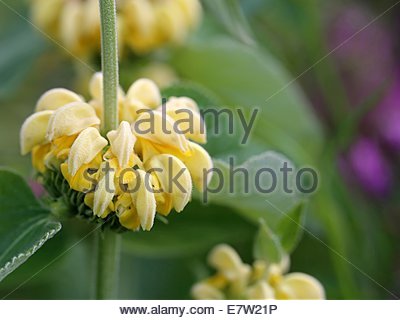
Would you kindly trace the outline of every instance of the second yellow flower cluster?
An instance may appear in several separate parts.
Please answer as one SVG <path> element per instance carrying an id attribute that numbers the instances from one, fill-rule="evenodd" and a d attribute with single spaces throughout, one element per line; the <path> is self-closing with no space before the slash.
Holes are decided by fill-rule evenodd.
<path id="1" fill-rule="evenodd" d="M 117 0 L 117 18 L 120 50 L 127 46 L 137 53 L 146 53 L 168 43 L 182 41 L 187 35 L 198 23 L 202 14 L 202 8 L 199 0 Z M 98 5 L 99 0 L 32 0 L 32 19 L 35 24 L 53 37 L 74 54 L 81 56 L 86 56 L 100 49 L 100 19 Z"/>
<path id="2" fill-rule="evenodd" d="M 85 194 L 84 200 L 96 216 L 106 218 L 111 214 L 116 214 L 122 227 L 132 230 L 143 229 L 148 231 L 152 228 L 156 212 L 167 216 L 174 208 L 177 212 L 181 212 L 191 198 L 192 184 L 202 191 L 209 179 L 204 173 L 212 169 L 212 161 L 209 155 L 197 142 L 202 143 L 206 142 L 206 135 L 197 104 L 192 99 L 185 97 L 172 97 L 161 107 L 161 95 L 157 86 L 149 79 L 141 79 L 133 83 L 126 94 L 120 88 L 118 109 L 121 122 L 116 130 L 108 132 L 105 139 L 99 132 L 103 110 L 102 93 L 102 75 L 98 73 L 93 76 L 90 85 L 91 99 L 87 104 L 82 97 L 71 91 L 59 88 L 47 91 L 37 102 L 35 113 L 26 119 L 21 129 L 21 154 L 32 152 L 32 160 L 34 168 L 42 173 L 50 169 L 60 170 L 72 189 Z M 184 121 L 190 115 L 192 121 Z"/>
<path id="3" fill-rule="evenodd" d="M 284 275 L 287 271 L 289 267 L 289 258 L 286 256 L 280 264 L 268 264 L 263 261 L 255 261 L 253 266 L 243 263 L 240 257 L 234 249 L 228 245 L 222 244 L 214 248 L 209 255 L 209 264 L 217 270 L 217 274 L 195 285 L 192 289 L 192 295 L 197 299 L 237 299 L 254 300 L 277 299 L 305 299 L 309 300 L 314 299 L 325 299 L 325 292 L 323 287 L 319 281 L 313 277 L 303 273 L 292 273 Z"/>

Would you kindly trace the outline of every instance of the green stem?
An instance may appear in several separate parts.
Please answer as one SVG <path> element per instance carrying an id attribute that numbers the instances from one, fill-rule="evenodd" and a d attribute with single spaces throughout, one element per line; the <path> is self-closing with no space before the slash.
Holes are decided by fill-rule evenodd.
<path id="1" fill-rule="evenodd" d="M 118 91 L 118 62 L 117 41 L 116 18 L 116 5 L 115 0 L 100 0 L 101 32 L 101 42 L 102 50 L 101 54 L 102 60 L 103 84 L 103 106 L 102 133 L 104 136 L 111 130 L 117 129 L 118 123 L 117 97 Z M 97 261 L 96 288 L 96 298 L 101 300 L 110 299 L 116 299 L 119 279 L 120 239 L 120 235 L 112 231 L 106 230 L 103 231 L 99 230 L 96 241 Z"/>
<path id="2" fill-rule="evenodd" d="M 102 134 L 105 136 L 108 132 L 117 128 L 118 124 L 117 100 L 118 84 L 118 63 L 117 40 L 116 17 L 116 5 L 115 0 L 100 0 L 101 30 L 102 61 L 103 83 L 103 99 L 104 111 L 102 125 Z"/>
<path id="3" fill-rule="evenodd" d="M 97 263 L 96 286 L 96 300 L 106 300 L 117 299 L 117 294 L 119 278 L 120 258 L 120 254 L 121 238 L 120 234 L 110 230 L 106 230 L 102 231 L 100 230 L 97 235 L 96 241 L 97 253 Z"/>

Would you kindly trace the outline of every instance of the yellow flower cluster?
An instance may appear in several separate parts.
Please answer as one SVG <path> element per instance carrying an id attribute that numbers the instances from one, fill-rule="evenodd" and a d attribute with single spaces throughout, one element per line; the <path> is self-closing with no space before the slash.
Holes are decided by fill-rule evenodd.
<path id="1" fill-rule="evenodd" d="M 121 121 L 117 129 L 107 133 L 107 139 L 101 136 L 99 129 L 103 110 L 102 93 L 102 74 L 98 73 L 93 76 L 90 85 L 91 99 L 88 103 L 80 96 L 69 90 L 59 88 L 50 90 L 43 94 L 37 102 L 35 113 L 26 119 L 21 129 L 20 138 L 22 154 L 32 153 L 32 161 L 35 169 L 43 173 L 49 169 L 60 170 L 72 189 L 86 194 L 84 201 L 93 211 L 94 215 L 103 218 L 115 213 L 121 225 L 135 231 L 141 226 L 145 231 L 152 228 L 156 212 L 167 216 L 173 208 L 181 212 L 191 198 L 192 184 L 202 191 L 208 182 L 203 178 L 205 170 L 210 170 L 213 164 L 209 155 L 198 143 L 206 143 L 206 133 L 196 102 L 186 97 L 172 97 L 162 106 L 159 88 L 149 79 L 140 79 L 133 83 L 126 94 L 119 88 L 118 110 Z"/>
<path id="2" fill-rule="evenodd" d="M 325 299 L 325 294 L 324 289 L 318 280 L 306 274 L 300 273 L 291 273 L 284 275 L 287 271 L 289 267 L 289 258 L 287 257 L 279 264 L 272 264 L 268 265 L 263 261 L 257 261 L 251 266 L 242 262 L 242 260 L 234 249 L 227 245 L 222 244 L 214 248 L 209 256 L 209 264 L 217 270 L 217 274 L 193 286 L 192 291 L 193 297 L 197 299 L 244 299 L 253 300 L 276 299 Z"/>
<path id="3" fill-rule="evenodd" d="M 175 42 L 180 42 L 185 39 L 189 31 L 196 27 L 201 18 L 202 8 L 199 0 L 117 0 L 117 14 L 118 34 L 120 50 L 127 46 L 137 53 L 146 53 L 168 43 Z M 98 0 L 33 0 L 31 16 L 34 24 L 53 37 L 74 54 L 84 56 L 98 51 L 100 47 L 100 20 L 98 4 Z"/>

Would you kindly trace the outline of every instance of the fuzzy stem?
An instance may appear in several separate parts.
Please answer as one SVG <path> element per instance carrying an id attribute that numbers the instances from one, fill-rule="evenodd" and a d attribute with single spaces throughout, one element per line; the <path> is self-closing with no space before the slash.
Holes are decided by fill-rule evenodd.
<path id="1" fill-rule="evenodd" d="M 116 17 L 116 5 L 115 0 L 100 0 L 101 30 L 101 44 L 102 50 L 101 54 L 103 78 L 103 98 L 104 112 L 102 122 L 102 134 L 105 136 L 108 132 L 117 128 L 118 124 L 117 99 L 118 85 L 118 63 L 117 40 Z"/>
<path id="2" fill-rule="evenodd" d="M 121 235 L 111 230 L 106 230 L 102 231 L 99 231 L 96 238 L 97 256 L 96 293 L 96 300 L 108 300 L 117 299 L 118 284 L 119 280 L 120 257 Z"/>
<path id="3" fill-rule="evenodd" d="M 118 89 L 118 62 L 117 41 L 116 18 L 116 5 L 115 0 L 100 0 L 101 32 L 101 42 L 102 50 L 101 54 L 103 78 L 103 105 L 104 107 L 101 131 L 104 137 L 111 130 L 117 129 L 118 123 L 117 97 Z M 116 299 L 119 279 L 120 243 L 120 235 L 109 230 L 99 231 L 96 240 L 97 262 L 96 287 L 96 298 L 100 300 L 111 299 Z"/>

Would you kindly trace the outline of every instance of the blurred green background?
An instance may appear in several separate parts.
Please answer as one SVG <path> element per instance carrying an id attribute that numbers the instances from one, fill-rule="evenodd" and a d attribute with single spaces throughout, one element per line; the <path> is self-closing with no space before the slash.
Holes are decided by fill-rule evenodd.
<path id="1" fill-rule="evenodd" d="M 206 147 L 214 157 L 223 157 L 235 153 L 242 161 L 262 150 L 277 150 L 300 166 L 310 165 L 317 168 L 320 175 L 319 191 L 311 197 L 307 207 L 306 231 L 292 258 L 292 270 L 311 274 L 323 282 L 329 299 L 387 299 L 400 294 L 400 212 L 398 168 L 400 151 L 400 106 L 399 23 L 400 5 L 388 10 L 397 1 L 242 0 L 241 11 L 224 9 L 211 1 L 204 1 L 205 15 L 198 31 L 182 46 L 166 49 L 149 57 L 127 56 L 121 63 L 121 82 L 125 89 L 138 75 L 138 70 L 152 60 L 161 61 L 171 66 L 183 81 L 208 90 L 223 105 L 249 107 L 259 106 L 262 111 L 248 146 L 242 146 L 233 138 L 214 138 Z M 183 214 L 169 216 L 169 225 L 158 224 L 151 233 L 125 234 L 119 298 L 124 299 L 188 299 L 192 283 L 207 274 L 206 253 L 217 243 L 226 242 L 237 248 L 246 261 L 251 261 L 251 247 L 257 227 L 239 208 L 213 205 L 204 206 L 194 200 Z M 64 87 L 85 93 L 87 79 L 92 73 L 29 24 L 29 1 L 0 1 L 0 147 L 0 165 L 14 168 L 28 177 L 33 177 L 29 158 L 19 155 L 19 129 L 25 118 L 31 114 L 40 95 L 49 88 Z M 92 236 L 74 245 L 93 228 L 82 221 L 66 221 L 62 231 L 20 268 L 0 283 L 0 295 L 10 299 L 89 299 L 93 288 Z M 93 69 L 99 70 L 99 61 L 90 62 Z"/>

